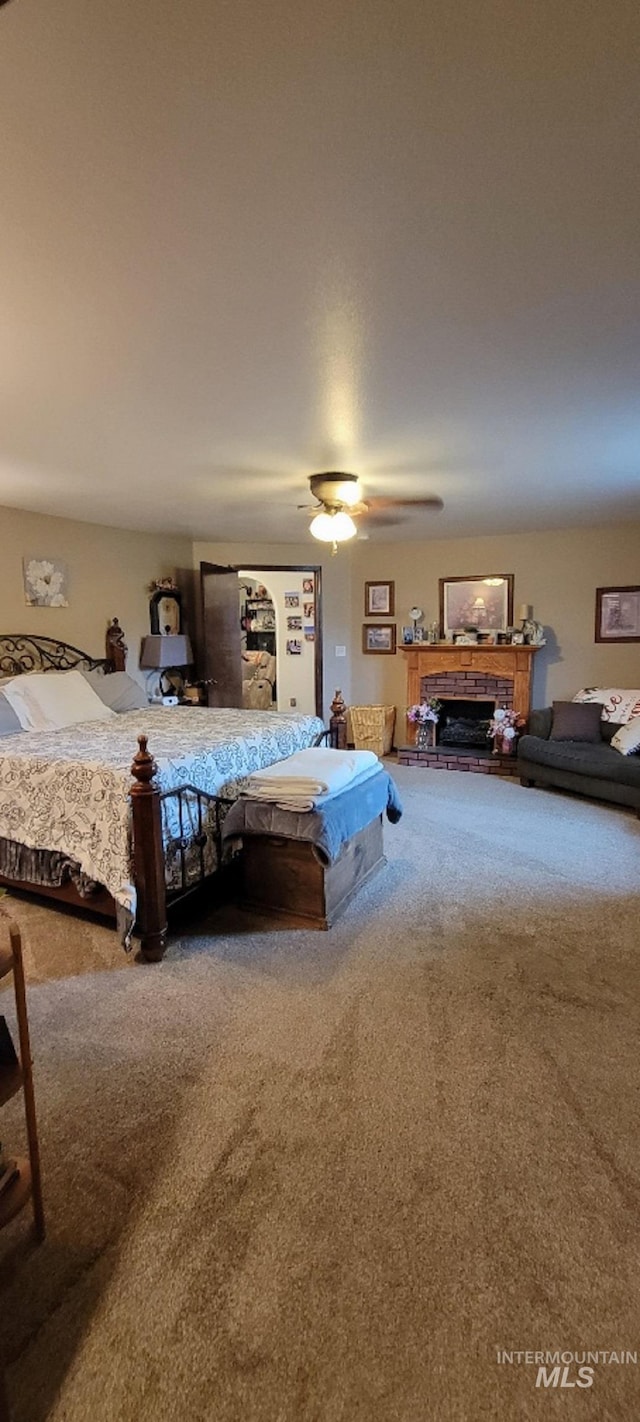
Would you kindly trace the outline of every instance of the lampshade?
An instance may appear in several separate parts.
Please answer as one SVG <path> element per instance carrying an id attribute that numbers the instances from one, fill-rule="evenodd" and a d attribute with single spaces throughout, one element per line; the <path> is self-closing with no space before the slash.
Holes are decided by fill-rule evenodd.
<path id="1" fill-rule="evenodd" d="M 193 663 L 193 656 L 189 638 L 185 635 L 167 635 L 153 634 L 143 638 L 140 664 L 140 668 L 159 670 L 163 669 L 184 667 Z"/>
<path id="2" fill-rule="evenodd" d="M 320 541 L 337 543 L 345 541 L 354 536 L 357 531 L 355 523 L 347 512 L 340 510 L 333 513 L 321 512 L 312 520 L 310 527 L 311 534 Z"/>
<path id="3" fill-rule="evenodd" d="M 533 619 L 533 606 L 528 604 L 520 605 L 518 616 L 520 620 L 524 621 Z"/>

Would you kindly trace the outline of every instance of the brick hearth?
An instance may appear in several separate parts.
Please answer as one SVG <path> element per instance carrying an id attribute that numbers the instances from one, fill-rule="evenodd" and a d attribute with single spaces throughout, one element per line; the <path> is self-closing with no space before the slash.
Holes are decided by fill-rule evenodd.
<path id="1" fill-rule="evenodd" d="M 516 776 L 518 772 L 516 756 L 508 756 L 488 754 L 475 747 L 470 751 L 445 746 L 420 750 L 415 746 L 398 747 L 398 764 L 429 770 L 450 770 L 506 776 Z"/>

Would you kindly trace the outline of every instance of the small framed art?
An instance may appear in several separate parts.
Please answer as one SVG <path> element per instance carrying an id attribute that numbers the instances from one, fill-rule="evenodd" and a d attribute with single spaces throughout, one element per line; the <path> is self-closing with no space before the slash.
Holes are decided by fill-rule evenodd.
<path id="1" fill-rule="evenodd" d="M 68 607 L 68 573 L 66 564 L 56 558 L 37 558 L 29 557 L 23 559 L 23 569 L 25 602 L 29 605 L 55 607 Z"/>
<path id="2" fill-rule="evenodd" d="M 396 628 L 395 623 L 373 625 L 369 624 L 363 624 L 363 652 L 367 654 L 395 654 L 396 648 Z"/>
<path id="3" fill-rule="evenodd" d="M 384 581 L 367 581 L 365 585 L 365 617 L 374 616 L 393 616 L 395 609 L 395 583 Z"/>
<path id="4" fill-rule="evenodd" d="M 596 609 L 595 642 L 640 642 L 640 586 L 633 585 L 617 587 L 596 588 Z"/>

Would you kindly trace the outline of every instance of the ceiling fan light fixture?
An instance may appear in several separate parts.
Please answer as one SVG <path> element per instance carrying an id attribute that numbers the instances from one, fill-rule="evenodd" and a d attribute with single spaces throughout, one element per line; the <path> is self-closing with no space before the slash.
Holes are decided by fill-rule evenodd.
<path id="1" fill-rule="evenodd" d="M 348 507 L 352 507 L 361 502 L 362 496 L 358 480 L 354 482 L 345 482 L 339 486 L 338 496 L 341 502 Z"/>
<path id="2" fill-rule="evenodd" d="M 310 531 L 313 536 L 321 542 L 338 543 L 346 541 L 355 536 L 357 530 L 353 519 L 343 509 L 332 513 L 324 511 L 317 514 L 311 522 Z"/>

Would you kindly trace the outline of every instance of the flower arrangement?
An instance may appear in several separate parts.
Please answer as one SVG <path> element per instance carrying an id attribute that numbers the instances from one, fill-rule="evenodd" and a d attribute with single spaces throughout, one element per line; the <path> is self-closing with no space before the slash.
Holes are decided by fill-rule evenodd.
<path id="1" fill-rule="evenodd" d="M 175 592 L 179 591 L 178 586 L 172 575 L 164 577 L 157 578 L 148 583 L 148 592 L 153 593 L 160 591 Z"/>
<path id="2" fill-rule="evenodd" d="M 436 723 L 442 704 L 437 698 L 432 697 L 425 700 L 418 704 L 411 706 L 407 711 L 407 719 L 413 724 L 423 725 L 429 722 Z"/>
<path id="3" fill-rule="evenodd" d="M 524 719 L 519 713 L 514 710 L 506 708 L 496 708 L 487 732 L 488 738 L 509 742 L 514 740 L 519 729 L 525 724 Z"/>

